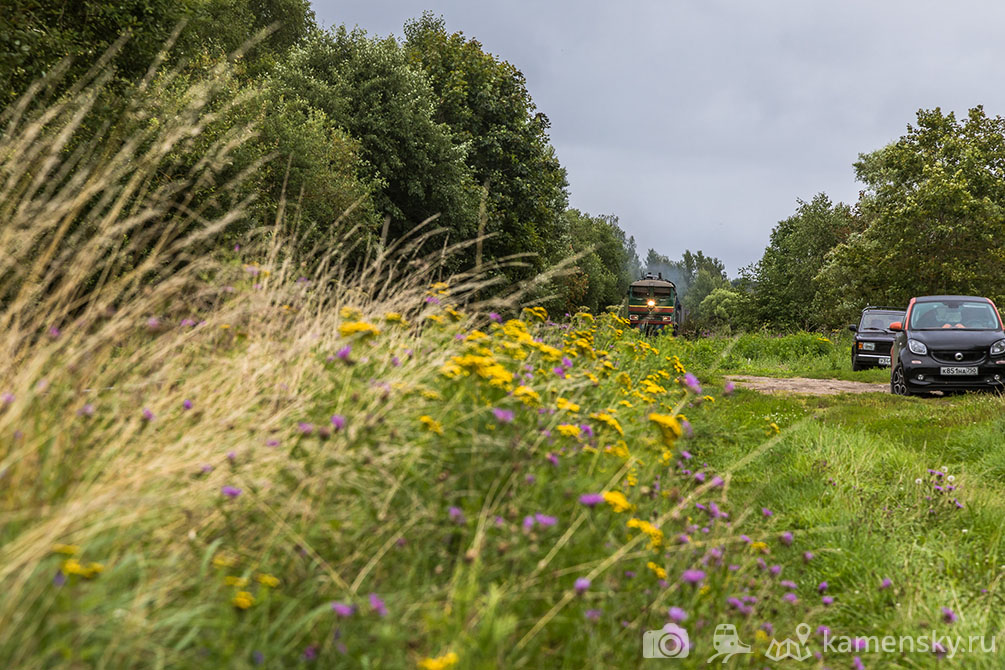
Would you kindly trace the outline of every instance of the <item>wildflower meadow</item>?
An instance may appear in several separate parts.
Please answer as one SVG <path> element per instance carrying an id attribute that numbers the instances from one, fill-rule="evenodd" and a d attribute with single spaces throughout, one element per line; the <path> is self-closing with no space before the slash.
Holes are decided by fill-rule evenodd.
<path id="1" fill-rule="evenodd" d="M 281 211 L 270 229 L 227 239 L 222 232 L 242 215 L 238 175 L 220 176 L 236 138 L 201 136 L 210 92 L 197 89 L 168 124 L 151 124 L 95 147 L 74 133 L 92 100 L 85 93 L 40 115 L 9 116 L 0 148 L 0 339 L 0 668 L 609 668 L 661 663 L 707 668 L 716 629 L 727 624 L 747 649 L 724 660 L 734 667 L 1002 667 L 995 653 L 965 653 L 942 636 L 926 651 L 888 653 L 872 648 L 875 635 L 979 636 L 1001 644 L 1005 457 L 1001 399 L 990 396 L 923 401 L 877 396 L 813 399 L 763 396 L 724 379 L 725 366 L 773 356 L 768 336 L 695 342 L 642 335 L 616 313 L 550 313 L 519 292 L 485 299 L 486 271 L 444 275 L 440 261 L 408 245 L 371 247 L 366 265 L 346 267 L 336 241 L 307 272 L 286 251 L 299 240 Z M 192 138 L 206 141 L 206 156 L 174 190 L 147 190 L 151 178 Z M 825 370 L 839 344 L 815 334 L 785 343 Z M 210 185 L 234 202 L 215 213 L 182 207 L 187 189 Z M 774 642 L 796 637 L 807 656 L 773 661 Z M 647 650 L 678 659 L 646 661 L 646 643 L 675 630 L 691 637 Z"/>

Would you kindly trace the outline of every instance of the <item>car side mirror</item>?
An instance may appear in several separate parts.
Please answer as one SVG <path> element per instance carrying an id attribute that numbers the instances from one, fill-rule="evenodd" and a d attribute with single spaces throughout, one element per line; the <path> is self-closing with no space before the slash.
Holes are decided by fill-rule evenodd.
<path id="1" fill-rule="evenodd" d="M 903 330 L 903 326 L 902 322 L 897 321 L 899 322 L 894 322 L 890 324 L 889 329 L 892 331 L 896 331 L 898 332 Z"/>
<path id="2" fill-rule="evenodd" d="M 856 324 L 852 324 L 848 326 L 848 329 L 852 332 L 857 332 L 858 329 Z"/>

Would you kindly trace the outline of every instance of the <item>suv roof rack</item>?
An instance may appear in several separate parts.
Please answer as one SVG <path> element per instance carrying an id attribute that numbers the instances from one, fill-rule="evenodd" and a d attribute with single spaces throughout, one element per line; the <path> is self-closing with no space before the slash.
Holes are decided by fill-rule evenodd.
<path id="1" fill-rule="evenodd" d="M 864 307 L 862 311 L 871 309 L 875 309 L 895 311 L 906 311 L 905 307 L 878 306 L 878 305 L 869 305 Z"/>

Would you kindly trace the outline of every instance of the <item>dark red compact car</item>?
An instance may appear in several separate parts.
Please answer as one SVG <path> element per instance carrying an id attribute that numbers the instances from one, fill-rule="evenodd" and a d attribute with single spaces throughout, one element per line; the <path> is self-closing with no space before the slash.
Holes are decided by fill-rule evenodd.
<path id="1" fill-rule="evenodd" d="M 919 296 L 910 301 L 903 322 L 892 323 L 889 328 L 896 333 L 891 352 L 891 392 L 898 395 L 909 395 L 939 391 L 995 390 L 1001 392 L 1005 387 L 1005 328 L 995 304 L 987 297 L 955 296 Z"/>

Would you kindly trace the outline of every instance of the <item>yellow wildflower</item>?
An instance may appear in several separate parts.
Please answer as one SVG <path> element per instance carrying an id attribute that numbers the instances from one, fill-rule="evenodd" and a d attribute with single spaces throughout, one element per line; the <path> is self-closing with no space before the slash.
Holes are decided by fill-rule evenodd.
<path id="1" fill-rule="evenodd" d="M 238 558 L 228 553 L 222 553 L 215 556 L 212 562 L 215 567 L 222 568 L 232 567 L 238 564 Z"/>
<path id="2" fill-rule="evenodd" d="M 657 425 L 661 432 L 665 444 L 669 446 L 678 438 L 682 435 L 682 428 L 677 418 L 672 415 L 652 413 L 648 415 L 649 420 Z"/>
<path id="3" fill-rule="evenodd" d="M 62 544 L 56 544 L 52 546 L 51 551 L 53 553 L 63 554 L 69 556 L 74 556 L 80 554 L 80 548 L 78 545 Z"/>
<path id="4" fill-rule="evenodd" d="M 766 432 L 768 435 L 775 434 L 780 434 L 780 429 L 776 422 L 769 422 Z"/>
<path id="5" fill-rule="evenodd" d="M 631 518 L 626 525 L 630 528 L 636 528 L 648 536 L 650 540 L 649 548 L 653 549 L 657 549 L 663 544 L 664 536 L 662 531 L 651 523 L 647 521 L 636 518 Z"/>
<path id="6" fill-rule="evenodd" d="M 364 321 L 351 321 L 340 324 L 338 329 L 341 336 L 346 337 L 355 335 L 370 336 L 380 335 L 380 331 L 376 326 Z"/>
<path id="7" fill-rule="evenodd" d="M 590 418 L 605 424 L 613 429 L 621 435 L 624 436 L 624 432 L 619 422 L 614 417 L 607 413 L 590 413 Z"/>
<path id="8" fill-rule="evenodd" d="M 419 394 L 424 398 L 430 400 L 438 400 L 442 397 L 437 391 L 428 389 L 423 389 Z"/>
<path id="9" fill-rule="evenodd" d="M 428 415 L 422 415 L 419 419 L 422 424 L 430 431 L 439 435 L 443 435 L 443 431 L 442 424 Z"/>
<path id="10" fill-rule="evenodd" d="M 257 581 L 264 586 L 271 588 L 274 588 L 278 586 L 280 582 L 278 578 L 270 574 L 265 573 L 261 573 L 256 575 L 256 581 Z"/>
<path id="11" fill-rule="evenodd" d="M 540 402 L 540 394 L 528 387 L 520 384 L 513 392 L 514 396 L 522 400 L 527 406 L 532 406 Z"/>
<path id="12" fill-rule="evenodd" d="M 407 326 L 408 324 L 400 313 L 396 312 L 389 312 L 384 315 L 385 322 L 390 323 L 398 323 L 403 326 Z"/>
<path id="13" fill-rule="evenodd" d="M 442 656 L 435 658 L 429 657 L 419 662 L 418 667 L 422 670 L 445 670 L 455 665 L 459 660 L 458 655 L 454 652 L 450 652 Z"/>
<path id="14" fill-rule="evenodd" d="M 577 437 L 580 435 L 581 431 L 580 427 L 573 424 L 561 424 L 557 426 L 558 432 L 565 436 L 570 437 Z"/>
<path id="15" fill-rule="evenodd" d="M 701 586 L 699 590 L 699 594 L 703 596 L 708 594 L 710 592 L 711 588 L 708 584 L 705 584 Z"/>
<path id="16" fill-rule="evenodd" d="M 524 308 L 523 311 L 541 321 L 545 321 L 548 317 L 548 314 L 544 307 L 537 306 L 537 307 L 528 308 Z"/>
<path id="17" fill-rule="evenodd" d="M 441 315 L 434 314 L 430 314 L 425 317 L 429 320 L 437 324 L 443 324 L 444 320 Z"/>
<path id="18" fill-rule="evenodd" d="M 476 342 L 481 340 L 488 339 L 488 335 L 482 331 L 475 329 L 469 334 L 465 337 L 465 341 L 470 342 Z"/>
<path id="19" fill-rule="evenodd" d="M 709 395 L 706 395 L 702 396 L 704 400 L 709 402 L 714 403 L 715 399 L 713 396 Z"/>
<path id="20" fill-rule="evenodd" d="M 755 631 L 754 637 L 757 642 L 766 643 L 771 639 L 770 635 L 763 629 L 760 628 Z"/>
<path id="21" fill-rule="evenodd" d="M 344 306 L 339 310 L 339 315 L 341 319 L 349 321 L 357 321 L 362 319 L 362 311 L 354 306 Z"/>
<path id="22" fill-rule="evenodd" d="M 618 382 L 627 389 L 631 388 L 632 384 L 630 376 L 626 372 L 622 372 L 618 375 L 617 380 Z"/>
<path id="23" fill-rule="evenodd" d="M 623 406 L 627 408 L 633 408 L 634 406 L 630 401 L 626 400 L 622 400 L 620 401 L 619 401 L 618 405 Z"/>
<path id="24" fill-rule="evenodd" d="M 599 380 L 596 375 L 590 372 L 588 372 L 583 375 L 592 382 L 595 386 L 599 384 Z"/>
<path id="25" fill-rule="evenodd" d="M 602 495 L 605 501 L 613 508 L 616 513 L 619 513 L 631 510 L 634 506 L 630 504 L 624 494 L 618 491 L 611 491 L 607 492 L 603 492 Z"/>
<path id="26" fill-rule="evenodd" d="M 246 591 L 239 591 L 232 599 L 231 601 L 234 606 L 242 610 L 248 610 L 254 603 L 254 598 L 250 592 Z"/>
<path id="27" fill-rule="evenodd" d="M 648 562 L 646 567 L 652 571 L 659 579 L 666 579 L 667 575 L 666 570 L 662 567 L 658 565 L 653 561 Z"/>
<path id="28" fill-rule="evenodd" d="M 749 546 L 750 551 L 754 553 L 763 553 L 765 554 L 770 553 L 770 549 L 766 543 L 761 541 L 754 541 Z"/>
<path id="29" fill-rule="evenodd" d="M 557 409 L 567 411 L 571 413 L 576 413 L 580 411 L 580 406 L 577 404 L 563 397 L 559 397 L 556 401 Z"/>
<path id="30" fill-rule="evenodd" d="M 248 582 L 247 578 L 232 576 L 226 576 L 224 580 L 226 585 L 241 588 L 247 586 Z"/>

